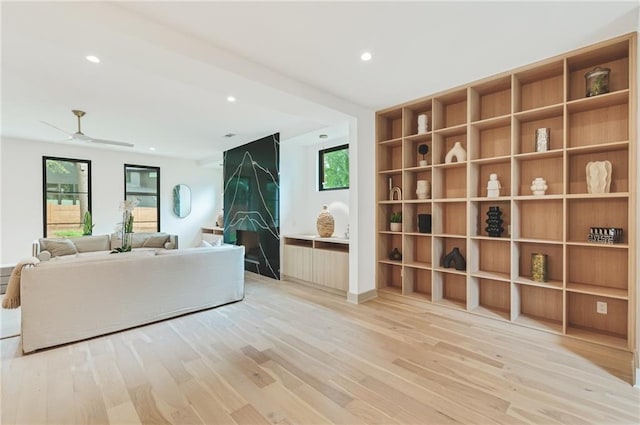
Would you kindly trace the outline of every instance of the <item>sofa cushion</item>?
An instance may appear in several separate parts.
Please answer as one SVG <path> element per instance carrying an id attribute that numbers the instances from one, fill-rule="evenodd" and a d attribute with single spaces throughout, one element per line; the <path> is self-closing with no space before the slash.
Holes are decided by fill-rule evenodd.
<path id="1" fill-rule="evenodd" d="M 72 241 L 75 245 L 79 253 L 110 250 L 110 240 L 109 235 L 94 235 L 90 236 L 83 236 L 78 238 L 74 238 Z"/>
<path id="2" fill-rule="evenodd" d="M 63 238 L 46 238 L 44 239 L 40 239 L 39 242 L 42 250 L 49 251 L 52 257 L 77 254 L 77 249 L 73 242 L 69 239 Z"/>
<path id="3" fill-rule="evenodd" d="M 148 236 L 144 241 L 142 247 L 149 248 L 164 248 L 166 243 L 169 241 L 169 234 L 154 234 Z"/>

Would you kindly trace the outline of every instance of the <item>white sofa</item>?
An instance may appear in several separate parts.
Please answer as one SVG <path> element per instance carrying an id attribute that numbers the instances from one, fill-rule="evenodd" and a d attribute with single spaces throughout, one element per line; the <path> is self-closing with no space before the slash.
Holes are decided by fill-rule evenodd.
<path id="1" fill-rule="evenodd" d="M 66 260 L 40 262 L 35 267 L 25 268 L 22 273 L 21 286 L 22 348 L 25 353 L 40 349 L 109 333 L 168 318 L 241 300 L 244 296 L 244 246 L 223 245 L 219 247 L 195 248 L 180 250 L 135 251 L 128 253 L 86 257 L 77 257 Z"/>

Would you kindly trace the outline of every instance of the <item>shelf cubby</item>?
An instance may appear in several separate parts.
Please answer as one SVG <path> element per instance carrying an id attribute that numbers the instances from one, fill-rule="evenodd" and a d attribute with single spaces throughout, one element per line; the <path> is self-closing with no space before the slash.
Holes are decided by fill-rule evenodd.
<path id="1" fill-rule="evenodd" d="M 562 245 L 553 244 L 522 242 L 515 243 L 515 250 L 514 255 L 518 268 L 515 281 L 521 284 L 562 289 L 563 287 L 563 270 L 564 258 Z M 545 254 L 547 257 L 547 282 L 542 282 L 533 281 L 531 273 L 531 258 L 532 254 Z"/>
<path id="2" fill-rule="evenodd" d="M 594 244 L 596 246 L 567 246 L 567 289 L 574 285 L 590 285 L 597 288 L 606 288 L 624 291 L 628 291 L 628 282 L 626 278 L 628 275 L 628 267 L 627 254 L 626 250 L 610 249 Z M 614 291 L 613 294 L 623 295 L 619 291 Z"/>
<path id="3" fill-rule="evenodd" d="M 638 205 L 638 152 L 635 114 L 637 107 L 637 33 L 632 33 L 508 72 L 379 111 L 376 115 L 376 218 L 377 252 L 376 281 L 381 293 L 395 293 L 394 298 L 411 297 L 411 304 L 433 303 L 524 326 L 631 351 L 635 347 L 636 324 L 635 299 L 638 289 L 637 247 Z M 610 190 L 606 193 L 588 193 L 586 169 L 588 162 L 609 161 L 612 166 Z M 608 93 L 586 97 L 585 74 L 598 66 L 611 68 Z M 590 227 L 623 228 L 623 240 L 617 244 L 602 244 L 588 241 Z M 497 238 L 487 235 L 487 212 L 492 205 L 501 208 L 504 231 Z M 533 281 L 531 269 L 532 254 L 546 254 L 547 281 Z M 465 271 L 442 267 L 439 262 L 456 246 L 466 260 Z M 445 157 L 458 141 L 467 152 L 464 162 L 445 163 Z M 537 151 L 536 129 L 550 128 L 549 149 Z M 429 180 L 432 192 L 429 199 L 416 199 L 417 180 Z M 390 232 L 389 217 L 393 211 L 403 211 L 402 232 Z M 496 174 L 501 185 L 499 197 L 487 198 L 489 175 Z M 431 214 L 432 229 L 429 234 L 418 232 L 418 214 Z M 544 178 L 547 188 L 544 195 L 534 195 L 531 186 L 535 178 Z M 388 179 L 402 190 L 402 200 L 390 200 Z M 418 135 L 418 116 L 425 113 L 430 121 L 427 131 Z M 427 165 L 420 165 L 419 145 L 428 144 Z M 404 256 L 401 261 L 389 260 L 389 253 L 397 246 Z M 607 302 L 608 314 L 596 313 L 597 302 Z"/>
<path id="4" fill-rule="evenodd" d="M 553 156 L 547 155 L 543 157 L 536 157 L 524 159 L 519 158 L 516 162 L 516 171 L 515 175 L 518 180 L 517 188 L 517 195 L 523 196 L 532 194 L 531 186 L 534 179 L 540 177 L 544 178 L 548 187 L 546 191 L 545 195 L 539 195 L 542 197 L 550 195 L 562 195 L 564 192 L 564 173 L 563 158 L 561 152 Z"/>
<path id="5" fill-rule="evenodd" d="M 423 168 L 418 162 L 423 159 L 422 155 L 418 153 L 418 147 L 423 144 L 428 145 L 428 153 L 423 157 L 427 162 L 428 166 L 433 165 L 433 142 L 431 133 L 413 136 L 410 138 L 405 138 L 405 142 L 404 151 L 405 155 L 404 168 Z"/>
<path id="6" fill-rule="evenodd" d="M 587 243 L 590 227 L 623 228 L 623 244 L 628 241 L 628 198 L 599 198 L 589 199 L 567 199 L 567 238 L 569 242 L 582 243 Z M 606 246 L 596 243 L 591 245 L 600 246 Z"/>
<path id="7" fill-rule="evenodd" d="M 412 267 L 423 268 L 432 268 L 432 255 L 431 238 L 427 236 L 405 236 L 404 242 L 403 259 L 404 264 Z"/>
<path id="8" fill-rule="evenodd" d="M 433 275 L 432 297 L 434 302 L 451 307 L 462 309 L 466 309 L 467 292 L 466 283 L 466 275 L 445 271 L 436 271 Z"/>
<path id="9" fill-rule="evenodd" d="M 418 214 L 432 214 L 432 223 L 433 219 L 432 204 L 427 201 L 425 202 L 405 203 L 403 210 L 403 225 L 405 233 L 419 233 L 418 222 Z M 423 235 L 427 235 L 426 233 Z"/>
<path id="10" fill-rule="evenodd" d="M 485 82 L 471 87 L 470 91 L 471 117 L 472 122 L 494 118 L 507 115 L 511 113 L 511 76 L 506 76 L 501 78 Z"/>
<path id="11" fill-rule="evenodd" d="M 466 217 L 467 211 L 466 206 L 466 202 L 436 202 L 433 206 L 432 228 L 434 234 L 438 234 L 463 237 L 467 234 Z"/>
<path id="12" fill-rule="evenodd" d="M 516 139 L 514 150 L 514 154 L 520 154 L 536 152 L 536 130 L 540 128 L 550 128 L 549 150 L 563 149 L 564 145 L 563 116 L 561 107 L 559 108 L 549 108 L 536 114 L 521 114 L 514 122 L 514 131 Z"/>
<path id="13" fill-rule="evenodd" d="M 467 120 L 467 89 L 461 89 L 435 98 L 433 104 L 433 130 L 438 130 L 451 127 L 455 127 L 459 125 L 466 124 Z"/>
<path id="14" fill-rule="evenodd" d="M 512 293 L 512 321 L 526 326 L 558 333 L 563 333 L 563 294 L 562 290 L 525 285 L 515 284 Z"/>
<path id="15" fill-rule="evenodd" d="M 564 64 L 562 60 L 558 60 L 541 66 L 519 72 L 514 75 L 515 105 L 515 112 L 526 111 L 552 105 L 558 104 L 563 102 L 564 70 Z"/>
<path id="16" fill-rule="evenodd" d="M 459 164 L 455 163 L 450 166 L 439 167 L 433 168 L 432 195 L 432 199 L 451 199 L 466 198 L 467 194 L 467 168 L 465 164 Z"/>
<path id="17" fill-rule="evenodd" d="M 624 102 L 617 104 L 610 104 L 594 109 L 582 110 L 574 112 L 569 112 L 567 121 L 568 123 L 568 136 L 567 147 L 569 148 L 625 141 L 629 140 L 629 130 L 628 121 L 629 113 L 628 102 Z"/>
<path id="18" fill-rule="evenodd" d="M 568 71 L 568 101 L 585 98 L 586 96 L 585 74 L 597 67 L 610 68 L 609 87 L 609 92 L 614 92 L 627 89 L 629 88 L 629 43 L 625 41 L 616 43 L 597 50 L 593 50 L 571 57 L 567 59 Z"/>
<path id="19" fill-rule="evenodd" d="M 508 157 L 511 153 L 511 118 L 508 116 L 501 119 L 480 122 L 471 125 L 470 130 L 470 148 L 468 157 L 472 160 L 485 159 L 500 157 Z"/>
<path id="20" fill-rule="evenodd" d="M 514 217 L 518 217 L 518 220 L 512 224 L 512 231 L 514 238 L 519 239 L 543 240 L 563 242 L 563 201 L 560 199 L 531 199 L 529 200 L 521 200 L 515 202 L 515 209 L 512 213 Z"/>
<path id="21" fill-rule="evenodd" d="M 491 174 L 496 174 L 501 187 L 500 192 L 500 197 L 507 197 L 511 195 L 511 162 L 509 158 L 505 160 L 490 162 L 474 163 L 470 164 L 471 181 L 476 183 L 471 189 L 469 196 L 472 198 L 487 198 L 487 186 Z"/>
<path id="22" fill-rule="evenodd" d="M 629 163 L 629 154 L 627 146 L 623 145 L 620 149 L 615 148 L 605 152 L 571 152 L 567 155 L 568 183 L 568 194 L 587 194 L 587 183 L 586 166 L 589 162 L 598 161 L 611 161 L 612 172 L 610 188 L 610 193 L 626 193 L 629 189 L 629 183 L 628 179 L 629 173 L 628 167 Z"/>
<path id="23" fill-rule="evenodd" d="M 489 211 L 489 207 L 495 206 L 499 207 L 503 214 L 502 215 L 503 222 L 502 226 L 504 230 L 500 237 L 490 237 L 493 239 L 507 240 L 510 238 L 511 214 L 511 204 L 509 200 L 501 199 L 486 199 L 481 201 L 472 201 L 470 208 L 470 235 L 473 237 L 484 236 L 489 237 L 486 227 L 487 212 Z"/>
<path id="24" fill-rule="evenodd" d="M 403 286 L 403 294 L 409 296 L 426 300 L 427 301 L 431 301 L 432 287 L 432 282 L 431 271 L 426 269 L 418 268 L 409 265 L 404 268 L 405 283 Z"/>
<path id="25" fill-rule="evenodd" d="M 416 168 L 409 171 L 405 171 L 403 193 L 403 199 L 406 201 L 428 201 L 428 199 L 421 200 L 417 198 L 417 192 L 416 194 L 417 184 L 417 180 L 427 180 L 430 186 L 433 180 L 432 176 L 432 172 L 431 168 Z M 428 197 L 430 200 L 431 196 Z"/>
<path id="26" fill-rule="evenodd" d="M 497 240 L 487 239 L 472 239 L 470 242 L 470 254 L 467 260 L 467 266 L 472 276 L 509 282 L 511 277 L 511 257 L 510 253 L 511 249 L 509 240 Z"/>
<path id="27" fill-rule="evenodd" d="M 400 170 L 403 166 L 402 159 L 402 138 L 389 142 L 378 144 L 378 157 L 382 159 L 378 163 L 378 171 Z"/>
<path id="28" fill-rule="evenodd" d="M 510 320 L 511 314 L 511 305 L 510 282 L 500 281 L 484 278 L 472 277 L 469 282 L 469 294 L 468 307 L 470 311 L 482 315 L 505 320 Z"/>
<path id="29" fill-rule="evenodd" d="M 396 108 L 377 113 L 376 121 L 377 135 L 376 142 L 382 142 L 401 138 L 403 129 L 402 124 L 402 108 Z"/>
<path id="30" fill-rule="evenodd" d="M 399 264 L 391 264 L 380 262 L 378 264 L 378 274 L 380 278 L 381 285 L 379 289 L 385 290 L 401 294 L 402 290 L 402 266 Z"/>
<path id="31" fill-rule="evenodd" d="M 432 106 L 432 99 L 427 99 L 422 101 L 419 101 L 403 109 L 403 119 L 404 125 L 403 132 L 404 136 L 412 136 L 418 134 L 418 116 L 422 114 L 427 114 L 427 128 L 428 132 L 432 130 L 433 119 Z"/>
<path id="32" fill-rule="evenodd" d="M 628 322 L 627 318 L 628 302 L 629 301 L 587 294 L 567 292 L 567 333 L 570 334 L 574 331 L 578 333 L 582 331 L 584 336 L 597 340 L 599 336 L 619 339 L 624 344 L 628 330 Z M 597 302 L 603 302 L 607 304 L 607 314 L 603 314 L 597 313 Z"/>

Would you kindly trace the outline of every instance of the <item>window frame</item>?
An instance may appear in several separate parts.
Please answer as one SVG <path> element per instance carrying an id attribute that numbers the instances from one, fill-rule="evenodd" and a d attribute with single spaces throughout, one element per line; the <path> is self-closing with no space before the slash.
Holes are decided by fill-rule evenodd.
<path id="1" fill-rule="evenodd" d="M 349 143 L 344 144 L 319 150 L 318 153 L 318 191 L 325 191 L 342 190 L 349 189 L 350 185 L 350 175 L 349 178 L 349 184 L 346 186 L 331 188 L 324 188 L 324 154 L 346 149 L 349 152 Z"/>
<path id="2" fill-rule="evenodd" d="M 47 233 L 48 228 L 47 217 L 47 196 L 48 192 L 47 171 L 47 161 L 51 160 L 78 163 L 86 163 L 88 167 L 87 174 L 87 211 L 93 215 L 92 210 L 92 171 L 91 160 L 73 158 L 49 156 L 42 155 L 42 192 L 43 224 L 43 238 L 51 237 Z M 82 217 L 81 219 L 81 225 L 82 223 Z"/>
<path id="3" fill-rule="evenodd" d="M 135 164 L 124 164 L 123 182 L 124 182 L 123 188 L 124 192 L 124 200 L 127 200 L 127 195 L 140 196 L 149 196 L 149 193 L 135 192 L 127 192 L 127 169 L 130 168 L 145 169 L 149 171 L 154 171 L 157 173 L 156 186 L 156 190 L 157 202 L 156 206 L 157 212 L 157 221 L 156 232 L 160 232 L 161 220 L 161 195 L 160 188 L 161 186 L 160 181 L 161 175 L 159 166 L 151 166 Z"/>

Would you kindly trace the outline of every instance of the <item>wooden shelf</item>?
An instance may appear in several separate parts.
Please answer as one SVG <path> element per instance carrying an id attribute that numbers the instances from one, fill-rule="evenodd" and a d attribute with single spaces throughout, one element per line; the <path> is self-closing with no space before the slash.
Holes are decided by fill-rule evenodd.
<path id="1" fill-rule="evenodd" d="M 563 287 L 563 282 L 555 280 L 549 280 L 545 282 L 541 282 L 535 281 L 527 277 L 519 276 L 512 281 L 515 283 L 552 289 L 557 289 L 561 290 Z"/>
<path id="2" fill-rule="evenodd" d="M 562 333 L 562 322 L 550 320 L 542 318 L 520 314 L 514 321 L 514 322 L 527 327 L 548 331 L 554 333 Z"/>
<path id="3" fill-rule="evenodd" d="M 628 298 L 628 290 L 591 285 L 576 283 L 567 283 L 567 291 L 594 295 L 612 298 L 627 300 Z"/>
<path id="4" fill-rule="evenodd" d="M 421 300 L 532 328 L 629 350 L 636 334 L 635 299 L 638 269 L 634 263 L 638 250 L 635 232 L 638 228 L 638 152 L 635 116 L 637 99 L 636 32 L 430 96 L 426 96 L 376 112 L 376 194 L 377 251 L 376 282 L 381 291 L 393 291 L 399 299 Z M 612 164 L 610 193 L 592 194 L 587 191 L 585 168 L 589 162 L 606 160 Z M 610 68 L 609 93 L 586 98 L 584 75 L 597 66 Z M 607 245 L 587 242 L 589 228 L 597 226 L 623 228 L 623 243 Z M 500 207 L 503 231 L 497 239 L 486 233 L 489 206 Z M 440 267 L 441 258 L 456 247 L 466 260 L 466 271 Z M 532 281 L 532 258 L 537 253 L 547 257 L 547 282 Z M 468 153 L 465 161 L 444 164 L 447 153 L 458 141 Z M 389 216 L 401 207 L 403 215 L 403 232 L 389 232 Z M 418 179 L 431 182 L 431 199 L 414 200 Z M 496 174 L 501 185 L 499 198 L 486 198 L 489 175 Z M 549 128 L 548 151 L 537 152 L 536 133 L 539 128 Z M 403 189 L 404 201 L 389 201 L 388 180 Z M 544 196 L 532 195 L 531 182 L 542 176 L 548 187 Z M 431 233 L 418 233 L 418 214 L 431 215 Z M 429 131 L 418 135 L 418 116 L 425 113 L 429 118 Z M 419 166 L 418 145 L 428 144 L 427 166 Z M 402 250 L 403 261 L 396 262 L 385 259 L 395 246 Z M 596 314 L 596 303 L 608 302 L 608 314 Z"/>

